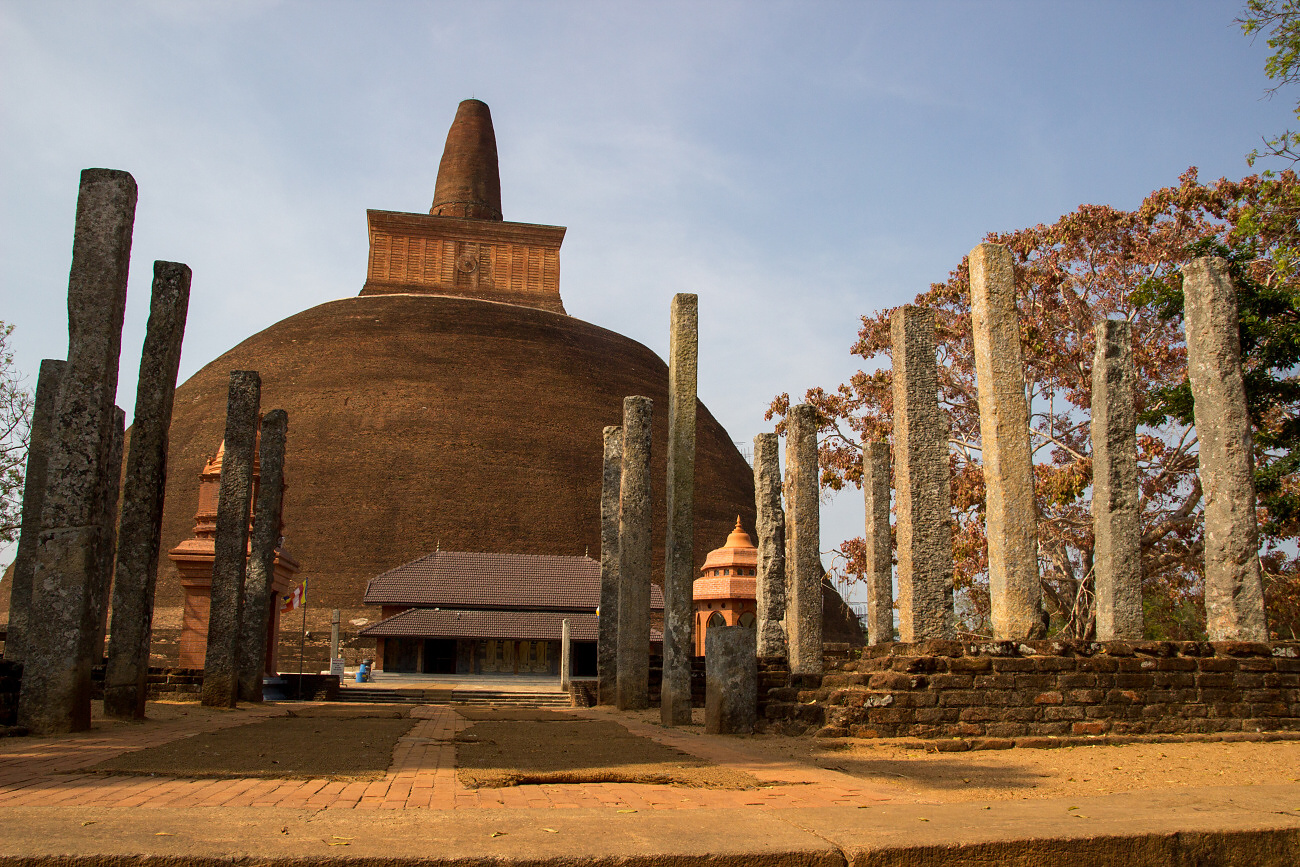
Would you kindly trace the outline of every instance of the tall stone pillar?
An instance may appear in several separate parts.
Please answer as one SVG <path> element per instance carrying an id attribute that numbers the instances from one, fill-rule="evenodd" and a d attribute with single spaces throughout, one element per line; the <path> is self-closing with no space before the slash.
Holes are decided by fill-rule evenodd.
<path id="1" fill-rule="evenodd" d="M 161 537 L 161 522 L 167 471 L 168 437 L 189 297 L 192 270 L 183 264 L 155 260 L 150 313 L 140 365 L 130 450 L 128 455 L 117 543 L 117 561 L 114 575 L 111 635 L 105 673 L 104 708 L 106 715 L 121 719 L 144 719 L 155 584 Z"/>
<path id="2" fill-rule="evenodd" d="M 1041 596 L 1038 561 L 1034 477 L 1029 432 L 1029 413 L 1025 390 L 1024 364 L 1016 302 L 1013 255 L 1007 246 L 987 243 L 975 247 L 969 254 L 972 324 L 980 413 L 980 429 L 986 491 L 986 521 L 992 622 L 995 639 L 1008 640 L 1042 637 Z"/>
<path id="3" fill-rule="evenodd" d="M 568 691 L 571 681 L 571 620 L 565 617 L 562 621 L 560 665 L 560 673 L 561 689 Z"/>
<path id="4" fill-rule="evenodd" d="M 239 673 L 240 629 L 248 547 L 252 478 L 260 399 L 261 378 L 256 371 L 232 371 L 230 383 L 215 533 L 215 557 L 212 571 L 202 703 L 212 707 L 234 707 L 237 702 Z"/>
<path id="5" fill-rule="evenodd" d="M 29 443 L 18 545 L 11 576 L 10 597 L 10 614 L 3 657 L 9 660 L 22 661 L 26 642 L 27 625 L 32 593 L 32 578 L 41 526 L 41 515 L 47 481 L 46 472 L 55 402 L 65 364 L 62 360 L 45 359 L 41 361 L 29 435 Z"/>
<path id="6" fill-rule="evenodd" d="M 122 327 L 137 187 L 128 172 L 88 168 L 81 175 L 68 295 L 69 351 L 55 404 L 46 469 L 46 485 L 32 586 L 18 722 L 37 735 L 86 730 L 90 724 L 90 642 L 83 633 L 90 616 L 91 591 L 99 570 L 103 538 L 101 494 L 104 465 L 110 455 Z"/>
<path id="7" fill-rule="evenodd" d="M 261 421 L 259 460 L 260 468 L 256 507 L 244 586 L 244 599 L 241 613 L 238 663 L 239 679 L 238 693 L 240 700 L 262 702 L 262 680 L 267 668 L 266 651 L 276 550 L 280 543 L 282 520 L 283 471 L 286 447 L 287 415 L 284 410 L 276 409 L 265 414 Z M 332 651 L 337 652 L 338 621 L 334 621 Z"/>
<path id="8" fill-rule="evenodd" d="M 603 429 L 603 466 L 600 510 L 601 518 L 601 548 L 600 555 L 601 587 L 598 626 L 598 703 L 604 705 L 615 704 L 617 672 L 619 605 L 619 515 L 623 446 L 623 429 L 619 426 L 608 426 Z"/>
<path id="9" fill-rule="evenodd" d="M 789 668 L 792 675 L 819 675 L 823 673 L 822 572 L 820 566 L 819 483 L 816 410 L 811 405 L 801 404 L 791 408 L 787 421 L 786 471 L 787 475 L 786 494 L 789 505 L 787 532 L 787 601 L 785 621 L 787 635 Z"/>
<path id="10" fill-rule="evenodd" d="M 1094 528 L 1094 577 L 1096 605 L 1096 634 L 1097 640 L 1142 639 L 1144 626 L 1141 587 L 1139 486 L 1137 462 L 1135 390 L 1136 376 L 1132 356 L 1131 324 L 1122 320 L 1104 320 L 1095 326 L 1096 347 L 1092 375 L 1091 428 L 1093 471 L 1092 513 Z"/>
<path id="11" fill-rule="evenodd" d="M 1199 473 L 1205 497 L 1205 602 L 1209 640 L 1267 641 L 1268 636 L 1259 559 L 1252 440 L 1241 365 L 1237 298 L 1226 260 L 1216 257 L 1195 259 L 1184 267 L 1184 303 L 1189 379 L 1194 402 L 1194 418 L 1199 440 Z"/>
<path id="12" fill-rule="evenodd" d="M 873 645 L 892 642 L 894 634 L 892 570 L 892 549 L 890 529 L 890 450 L 887 442 L 866 442 L 863 446 L 862 485 L 865 503 L 865 540 L 867 597 L 867 622 L 868 642 Z"/>
<path id="13" fill-rule="evenodd" d="M 620 710 L 640 710 L 648 707 L 650 630 L 652 497 L 650 476 L 652 399 L 640 396 L 631 396 L 624 399 L 623 452 L 620 480 L 618 645 L 616 683 L 616 707 Z"/>
<path id="14" fill-rule="evenodd" d="M 784 620 L 786 605 L 785 513 L 782 503 L 782 483 L 779 462 L 779 436 L 774 433 L 762 433 L 754 438 L 754 465 L 756 509 L 757 560 L 756 579 L 757 655 L 768 657 L 784 657 L 788 654 Z"/>
<path id="15" fill-rule="evenodd" d="M 953 567 L 951 544 L 951 501 L 947 425 L 939 406 L 933 312 L 908 305 L 895 310 L 891 318 L 893 381 L 897 559 L 898 567 L 900 638 L 905 642 L 950 638 L 954 636 Z"/>
<path id="16" fill-rule="evenodd" d="M 693 294 L 678 293 L 672 300 L 670 333 L 667 480 L 666 489 L 667 512 L 664 586 L 663 675 L 661 689 L 661 723 L 666 726 L 691 724 L 691 660 L 693 656 L 693 585 L 695 572 L 693 561 L 694 467 L 695 462 L 698 349 L 698 297 Z"/>
<path id="17" fill-rule="evenodd" d="M 113 579 L 113 568 L 116 555 L 117 523 L 125 432 L 125 411 L 114 405 L 109 440 L 100 481 L 98 522 L 101 528 L 101 542 L 93 580 L 90 586 L 86 613 L 87 617 L 83 637 L 87 643 L 85 652 L 93 666 L 101 664 L 104 658 L 108 606 Z"/>

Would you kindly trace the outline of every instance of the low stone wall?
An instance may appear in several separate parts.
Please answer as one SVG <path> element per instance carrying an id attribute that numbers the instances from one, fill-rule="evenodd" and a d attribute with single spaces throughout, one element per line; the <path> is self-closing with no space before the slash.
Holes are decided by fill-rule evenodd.
<path id="1" fill-rule="evenodd" d="M 770 731 L 812 732 L 825 737 L 881 737 L 1014 739 L 1032 737 L 1181 734 L 1300 730 L 1300 643 L 1110 642 L 1035 641 L 978 643 L 931 641 L 844 650 L 828 645 L 827 672 L 819 678 L 803 678 L 769 690 L 761 709 Z"/>

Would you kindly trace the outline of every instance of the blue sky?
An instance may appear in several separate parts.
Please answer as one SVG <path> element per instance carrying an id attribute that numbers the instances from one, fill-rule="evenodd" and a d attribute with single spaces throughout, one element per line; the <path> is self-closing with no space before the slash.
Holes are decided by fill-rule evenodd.
<path id="1" fill-rule="evenodd" d="M 1243 155 L 1286 126 L 1296 94 L 1265 100 L 1267 45 L 1240 35 L 1237 2 L 670 3 L 554 2 L 0 2 L 0 319 L 13 324 L 16 363 L 33 378 L 40 358 L 66 354 L 66 285 L 78 172 L 89 165 L 128 169 L 140 183 L 118 404 L 131 411 L 153 259 L 183 260 L 195 270 L 182 380 L 238 341 L 309 306 L 358 293 L 365 276 L 366 208 L 427 212 L 443 141 L 459 100 L 474 95 L 491 105 L 499 143 L 505 219 L 567 226 L 560 287 L 569 313 L 666 351 L 669 298 L 681 290 L 700 294 L 700 396 L 738 441 L 769 428 L 762 415 L 773 394 L 844 381 L 861 363 L 848 353 L 862 314 L 903 303 L 946 275 L 986 233 L 1048 222 L 1086 202 L 1129 207 L 1194 164 L 1206 179 L 1249 174 Z M 848 491 L 824 508 L 823 549 L 862 531 L 859 496 Z"/>

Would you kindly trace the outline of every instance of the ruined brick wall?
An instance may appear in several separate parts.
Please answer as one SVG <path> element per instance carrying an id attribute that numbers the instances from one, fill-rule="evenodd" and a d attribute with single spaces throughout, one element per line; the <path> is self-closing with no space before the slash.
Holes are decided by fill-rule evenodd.
<path id="1" fill-rule="evenodd" d="M 923 643 L 883 645 L 844 652 L 819 680 L 769 689 L 762 713 L 775 729 L 816 731 L 820 736 L 1013 739 L 1031 737 L 1168 734 L 1300 730 L 1300 643 L 1110 642 L 1105 643 L 1054 641 L 968 643 L 931 640 Z"/>

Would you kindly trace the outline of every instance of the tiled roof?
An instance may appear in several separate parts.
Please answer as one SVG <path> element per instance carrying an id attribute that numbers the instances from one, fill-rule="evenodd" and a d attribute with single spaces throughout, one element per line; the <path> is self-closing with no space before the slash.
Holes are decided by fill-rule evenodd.
<path id="1" fill-rule="evenodd" d="M 693 583 L 693 599 L 756 599 L 756 578 L 745 576 L 723 576 L 717 577 L 710 576 L 695 579 Z"/>
<path id="2" fill-rule="evenodd" d="M 599 617 L 593 613 L 566 614 L 558 612 L 534 612 L 491 610 L 455 610 L 418 608 L 407 610 L 362 630 L 361 635 L 376 637 L 505 639 L 512 640 L 560 640 L 562 636 L 562 620 L 569 619 L 571 641 L 593 641 L 597 639 Z M 651 641 L 662 641 L 660 630 L 652 630 Z"/>
<path id="3" fill-rule="evenodd" d="M 600 598 L 600 564 L 588 557 L 438 551 L 370 579 L 364 598 L 365 604 L 472 609 L 504 609 L 596 612 Z M 651 608 L 663 609 L 662 594 L 657 586 L 651 586 Z"/>

